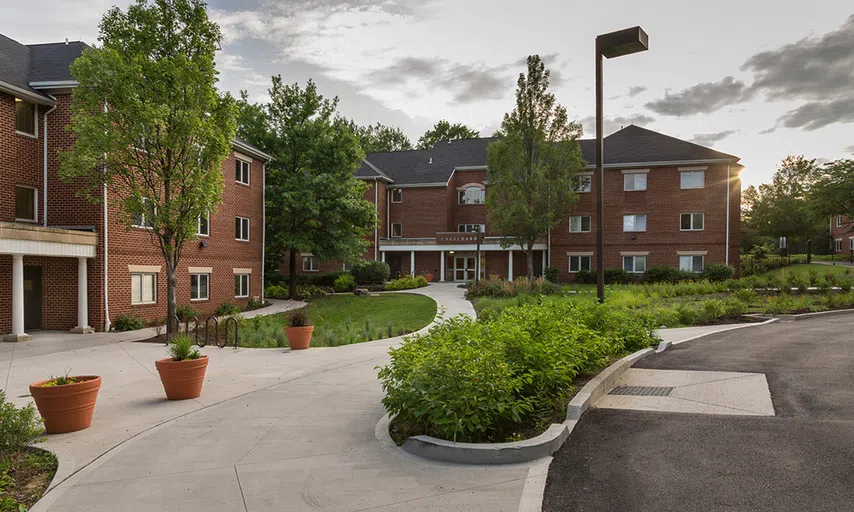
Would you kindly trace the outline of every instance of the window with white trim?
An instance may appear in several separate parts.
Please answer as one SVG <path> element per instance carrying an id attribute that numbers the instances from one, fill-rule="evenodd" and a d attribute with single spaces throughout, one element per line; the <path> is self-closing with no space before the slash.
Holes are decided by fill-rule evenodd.
<path id="1" fill-rule="evenodd" d="M 15 98 L 16 116 L 16 122 L 15 129 L 17 133 L 37 137 L 38 126 L 37 109 L 36 105 L 19 98 Z"/>
<path id="2" fill-rule="evenodd" d="M 250 234 L 249 227 L 249 218 L 241 217 L 235 217 L 235 240 L 242 241 L 249 241 Z"/>
<path id="3" fill-rule="evenodd" d="M 849 241 L 849 251 L 850 249 L 853 253 L 854 251 L 854 238 L 850 238 Z"/>
<path id="4" fill-rule="evenodd" d="M 191 301 L 204 300 L 209 300 L 209 284 L 210 274 L 206 273 L 201 273 L 199 274 L 190 274 L 190 297 Z"/>
<path id="5" fill-rule="evenodd" d="M 568 271 L 571 273 L 576 273 L 582 271 L 591 271 L 591 256 L 587 255 L 571 255 L 568 257 L 569 263 L 569 267 Z"/>
<path id="6" fill-rule="evenodd" d="M 235 159 L 235 181 L 240 184 L 249 185 L 250 183 L 250 163 L 246 161 L 239 159 Z"/>
<path id="7" fill-rule="evenodd" d="M 198 217 L 197 234 L 199 236 L 210 236 L 210 215 L 209 213 L 206 215 L 202 215 Z"/>
<path id="8" fill-rule="evenodd" d="M 303 271 L 308 272 L 315 272 L 319 271 L 320 267 L 320 259 L 312 255 L 302 256 L 302 265 Z"/>
<path id="9" fill-rule="evenodd" d="M 842 217 L 841 215 L 837 215 L 836 218 L 836 227 L 842 227 Z"/>
<path id="10" fill-rule="evenodd" d="M 342 270 L 345 271 L 350 271 L 352 267 L 352 264 L 350 263 L 346 263 L 346 262 L 342 264 Z"/>
<path id="11" fill-rule="evenodd" d="M 841 239 L 837 239 L 833 242 L 835 242 L 835 252 L 841 252 L 842 250 L 842 241 Z"/>
<path id="12" fill-rule="evenodd" d="M 394 203 L 402 203 L 402 200 L 403 190 L 399 188 L 393 188 L 395 189 L 391 189 L 391 202 Z"/>
<path id="13" fill-rule="evenodd" d="M 15 221 L 37 222 L 38 204 L 38 189 L 31 187 L 19 185 L 15 187 Z"/>
<path id="14" fill-rule="evenodd" d="M 234 294 L 235 298 L 245 298 L 249 296 L 250 291 L 249 284 L 250 274 L 234 274 Z"/>
<path id="15" fill-rule="evenodd" d="M 592 188 L 592 175 L 578 175 L 572 177 L 572 191 L 579 193 L 586 193 L 591 192 Z"/>
<path id="16" fill-rule="evenodd" d="M 458 204 L 463 205 L 484 204 L 485 196 L 485 191 L 483 188 L 475 186 L 468 186 L 463 189 L 458 191 Z"/>
<path id="17" fill-rule="evenodd" d="M 469 232 L 473 233 L 478 232 L 485 233 L 485 224 L 458 224 L 458 232 Z"/>
<path id="18" fill-rule="evenodd" d="M 402 237 L 402 224 L 400 223 L 392 223 L 391 226 L 391 237 Z"/>
<path id="19" fill-rule="evenodd" d="M 572 233 L 576 233 L 591 232 L 591 216 L 571 216 L 569 222 L 569 231 Z"/>
<path id="20" fill-rule="evenodd" d="M 143 198 L 142 202 L 143 210 L 147 213 L 134 213 L 132 216 L 132 227 L 143 228 L 153 228 L 153 214 L 156 214 L 156 208 L 149 207 L 150 202 L 147 198 Z"/>
<path id="21" fill-rule="evenodd" d="M 623 175 L 624 177 L 624 191 L 643 191 L 647 189 L 647 173 L 627 173 Z"/>
<path id="22" fill-rule="evenodd" d="M 704 213 L 682 213 L 680 216 L 680 230 L 685 231 L 698 231 L 704 229 Z"/>
<path id="23" fill-rule="evenodd" d="M 702 273 L 704 268 L 704 255 L 680 255 L 679 259 L 680 269 L 682 271 L 696 273 Z"/>
<path id="24" fill-rule="evenodd" d="M 628 215 L 624 215 L 624 232 L 641 232 L 646 231 L 647 218 L 646 214 L 630 214 Z"/>
<path id="25" fill-rule="evenodd" d="M 680 171 L 680 189 L 693 189 L 704 188 L 704 183 L 705 171 L 701 170 L 695 171 Z"/>
<path id="26" fill-rule="evenodd" d="M 635 255 L 633 256 L 623 256 L 623 268 L 625 272 L 632 273 L 641 273 L 645 272 L 646 268 L 646 264 L 647 258 L 645 255 Z"/>
<path id="27" fill-rule="evenodd" d="M 153 304 L 157 302 L 157 273 L 131 273 L 132 284 L 131 293 L 131 301 L 132 305 Z"/>

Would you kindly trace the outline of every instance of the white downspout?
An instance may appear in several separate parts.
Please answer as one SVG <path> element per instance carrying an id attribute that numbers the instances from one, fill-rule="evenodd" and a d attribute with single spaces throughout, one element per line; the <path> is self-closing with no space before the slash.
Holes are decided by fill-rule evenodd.
<path id="1" fill-rule="evenodd" d="M 43 118 L 43 128 L 44 132 L 43 143 L 43 200 L 42 204 L 43 214 L 43 226 L 48 227 L 48 129 L 47 116 L 56 110 L 57 106 L 55 103 L 52 108 L 45 112 Z M 49 97 L 56 101 L 55 97 L 48 94 Z"/>
<path id="2" fill-rule="evenodd" d="M 390 238 L 390 192 L 387 186 L 386 195 L 387 209 L 386 238 Z"/>
<path id="3" fill-rule="evenodd" d="M 108 238 L 108 194 L 106 182 L 103 187 L 103 237 L 104 249 L 103 253 L 104 261 L 104 312 L 105 316 L 104 323 L 104 332 L 109 332 L 111 325 L 109 311 L 109 275 L 108 277 L 109 265 Z M 106 102 L 104 103 L 104 113 L 108 110 Z M 105 162 L 104 169 L 106 175 L 107 168 Z"/>
<path id="4" fill-rule="evenodd" d="M 549 227 L 547 234 L 547 248 L 546 261 L 547 267 L 551 267 L 551 230 Z M 545 272 L 545 269 L 543 269 L 543 272 Z"/>
<path id="5" fill-rule="evenodd" d="M 731 163 L 728 163 L 727 173 L 726 202 L 726 225 L 725 264 L 729 265 L 730 230 L 730 186 L 731 178 L 730 174 L 731 170 Z"/>
<path id="6" fill-rule="evenodd" d="M 261 273 L 261 301 L 264 301 L 265 270 L 266 246 L 265 242 L 266 228 L 266 164 L 262 161 L 262 250 Z"/>
<path id="7" fill-rule="evenodd" d="M 377 261 L 378 257 L 378 223 L 375 223 L 374 236 L 374 261 Z M 378 179 L 374 178 L 375 198 L 375 208 L 378 214 Z"/>

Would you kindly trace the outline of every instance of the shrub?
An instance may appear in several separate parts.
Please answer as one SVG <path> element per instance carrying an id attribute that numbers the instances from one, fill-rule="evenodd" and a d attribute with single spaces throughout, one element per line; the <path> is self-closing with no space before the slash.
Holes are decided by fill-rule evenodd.
<path id="1" fill-rule="evenodd" d="M 176 314 L 179 320 L 183 322 L 189 318 L 194 316 L 198 317 L 199 311 L 195 309 L 192 305 L 186 304 L 180 304 L 176 306 Z"/>
<path id="2" fill-rule="evenodd" d="M 308 283 L 302 283 L 305 284 L 311 284 L 317 286 L 326 286 L 333 287 L 338 278 L 343 275 L 352 275 L 347 271 L 337 271 L 318 275 L 311 277 Z"/>
<path id="3" fill-rule="evenodd" d="M 597 276 L 595 272 L 585 270 L 581 270 L 575 274 L 575 282 L 581 284 L 594 284 L 597 280 Z"/>
<path id="4" fill-rule="evenodd" d="M 286 325 L 290 327 L 305 327 L 313 325 L 310 313 L 309 313 L 306 307 L 295 309 L 283 314 L 286 315 Z"/>
<path id="5" fill-rule="evenodd" d="M 363 261 L 354 264 L 350 272 L 353 276 L 359 285 L 368 284 L 380 284 L 385 282 L 389 279 L 390 273 L 390 268 L 387 263 L 379 261 Z"/>
<path id="6" fill-rule="evenodd" d="M 145 321 L 140 316 L 133 312 L 130 313 L 117 315 L 117 316 L 113 325 L 114 330 L 122 332 L 142 329 L 145 325 Z"/>
<path id="7" fill-rule="evenodd" d="M 248 302 L 245 310 L 248 311 L 259 309 L 268 305 L 266 302 L 256 297 L 252 297 Z"/>
<path id="8" fill-rule="evenodd" d="M 266 288 L 265 293 L 265 297 L 269 298 L 278 299 L 286 299 L 288 296 L 288 289 L 282 286 L 276 285 L 271 285 Z"/>
<path id="9" fill-rule="evenodd" d="M 227 302 L 220 305 L 215 311 L 215 316 L 228 316 L 236 314 L 241 312 L 239 307 L 229 302 Z"/>
<path id="10" fill-rule="evenodd" d="M 296 293 L 298 297 L 306 298 L 322 296 L 326 295 L 327 290 L 317 286 L 313 285 L 297 285 L 296 289 Z"/>
<path id="11" fill-rule="evenodd" d="M 42 434 L 41 422 L 32 403 L 22 408 L 17 408 L 12 402 L 7 402 L 5 392 L 0 389 L 0 461 L 26 450 L 24 449 Z"/>
<path id="12" fill-rule="evenodd" d="M 429 284 L 424 276 L 414 276 L 416 277 L 408 276 L 393 280 L 384 287 L 388 291 L 392 291 L 412 289 L 423 287 Z"/>
<path id="13" fill-rule="evenodd" d="M 725 264 L 711 264 L 706 266 L 703 271 L 703 277 L 711 281 L 724 281 L 730 279 L 734 276 L 735 272 L 734 268 L 732 266 Z"/>
<path id="14" fill-rule="evenodd" d="M 558 272 L 558 268 L 550 266 L 545 269 L 544 274 L 544 278 L 548 281 L 553 283 L 557 283 Z"/>
<path id="15" fill-rule="evenodd" d="M 750 304 L 756 301 L 758 297 L 755 291 L 751 289 L 743 289 L 735 292 L 733 296 L 739 300 L 747 304 Z"/>
<path id="16" fill-rule="evenodd" d="M 632 274 L 627 272 L 624 269 L 621 268 L 617 269 L 605 269 L 604 278 L 606 284 L 628 284 L 636 282 L 637 278 Z"/>
<path id="17" fill-rule="evenodd" d="M 466 294 L 467 298 L 482 297 L 490 297 L 494 298 L 509 297 L 515 297 L 522 294 L 547 295 L 560 293 L 562 289 L 558 284 L 538 278 L 533 281 L 529 281 L 526 277 L 519 277 L 513 281 L 509 281 L 501 279 L 482 280 L 477 283 L 471 283 Z"/>
<path id="18" fill-rule="evenodd" d="M 333 284 L 333 289 L 337 292 L 345 292 L 352 291 L 356 286 L 356 281 L 352 274 L 347 272 L 345 273 L 341 273 L 335 280 Z"/>
<path id="19" fill-rule="evenodd" d="M 173 337 L 169 344 L 168 349 L 170 355 L 173 361 L 193 360 L 201 358 L 201 354 L 195 346 L 193 340 L 187 335 L 180 334 Z"/>
<path id="20" fill-rule="evenodd" d="M 679 269 L 673 267 L 663 266 L 650 266 L 643 275 L 643 281 L 647 283 L 672 283 L 680 281 L 682 278 L 682 274 Z"/>

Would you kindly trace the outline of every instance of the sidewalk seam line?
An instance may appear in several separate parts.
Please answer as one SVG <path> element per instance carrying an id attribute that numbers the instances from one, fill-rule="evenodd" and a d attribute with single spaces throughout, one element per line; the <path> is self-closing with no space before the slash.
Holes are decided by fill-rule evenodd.
<path id="1" fill-rule="evenodd" d="M 238 469 L 236 465 L 233 466 L 234 470 L 236 479 L 238 484 L 238 488 L 240 492 L 244 507 L 244 512 L 248 512 L 248 507 L 247 505 L 245 496 L 243 492 L 242 487 L 239 476 Z"/>

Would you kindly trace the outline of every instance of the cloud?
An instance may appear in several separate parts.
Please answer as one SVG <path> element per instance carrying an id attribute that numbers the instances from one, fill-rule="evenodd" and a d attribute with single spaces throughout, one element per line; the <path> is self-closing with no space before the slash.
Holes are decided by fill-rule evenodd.
<path id="1" fill-rule="evenodd" d="M 752 91 L 741 81 L 729 76 L 718 82 L 707 82 L 698 84 L 677 93 L 665 93 L 665 97 L 645 104 L 647 108 L 660 115 L 677 116 L 688 116 L 703 113 L 710 113 L 732 104 L 747 101 L 753 96 Z"/>
<path id="2" fill-rule="evenodd" d="M 656 119 L 644 114 L 632 114 L 627 116 L 621 116 L 610 118 L 605 118 L 604 123 L 604 134 L 608 135 L 626 126 L 634 124 L 644 126 L 654 123 Z M 581 122 L 584 134 L 595 134 L 596 120 L 594 116 L 584 117 Z"/>
<path id="3" fill-rule="evenodd" d="M 705 146 L 714 146 L 718 142 L 738 132 L 740 130 L 728 130 L 719 132 L 700 134 L 695 134 L 691 141 L 697 144 Z"/>
<path id="4" fill-rule="evenodd" d="M 633 97 L 647 90 L 647 86 L 631 86 L 628 91 L 628 96 Z"/>
<path id="5" fill-rule="evenodd" d="M 787 128 L 802 128 L 807 131 L 812 131 L 836 123 L 854 123 L 854 94 L 850 97 L 837 99 L 838 100 L 808 102 L 788 112 L 779 118 L 777 124 Z"/>
<path id="6" fill-rule="evenodd" d="M 844 148 L 844 152 L 854 154 L 854 144 L 851 145 Z"/>

